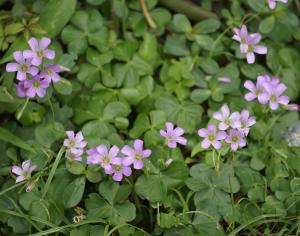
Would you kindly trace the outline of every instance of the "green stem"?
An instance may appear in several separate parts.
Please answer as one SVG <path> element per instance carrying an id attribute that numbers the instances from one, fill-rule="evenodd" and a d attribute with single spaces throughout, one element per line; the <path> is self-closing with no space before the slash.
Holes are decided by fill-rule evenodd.
<path id="1" fill-rule="evenodd" d="M 0 196 L 6 193 L 7 192 L 11 191 L 11 190 L 16 188 L 24 184 L 26 182 L 21 182 L 19 183 L 14 185 L 0 192 Z"/>
<path id="2" fill-rule="evenodd" d="M 17 113 L 16 118 L 18 120 L 21 118 L 24 112 L 24 111 L 26 108 L 29 101 L 29 97 L 28 96 L 20 111 Z"/>
<path id="3" fill-rule="evenodd" d="M 189 1 L 183 0 L 159 0 L 160 4 L 161 4 L 170 9 L 176 12 L 182 13 L 182 14 L 186 15 L 189 19 L 197 21 L 208 18 L 213 18 L 218 19 L 218 17 L 215 13 L 208 11 L 205 10 L 201 8 L 197 5 Z"/>
<path id="4" fill-rule="evenodd" d="M 43 189 L 42 199 L 43 198 L 44 198 L 50 186 L 52 180 L 54 176 L 56 170 L 58 166 L 60 160 L 65 150 L 62 146 L 58 153 L 55 160 L 52 168 L 50 172 L 49 176 Z"/>

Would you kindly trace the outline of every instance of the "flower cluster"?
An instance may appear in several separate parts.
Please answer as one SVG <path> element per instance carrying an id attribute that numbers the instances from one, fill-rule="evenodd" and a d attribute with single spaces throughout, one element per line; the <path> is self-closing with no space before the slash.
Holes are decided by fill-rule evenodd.
<path id="1" fill-rule="evenodd" d="M 276 5 L 276 1 L 277 2 L 287 3 L 289 1 L 287 0 L 268 0 L 268 5 L 270 9 L 275 9 Z"/>
<path id="2" fill-rule="evenodd" d="M 247 34 L 249 33 L 248 32 L 246 25 L 244 25 L 240 28 L 242 29 L 236 28 L 233 29 L 234 33 L 233 39 L 239 42 L 240 44 L 240 51 L 241 53 L 246 55 L 248 65 L 249 64 L 253 64 L 255 61 L 255 54 L 253 53 L 262 54 L 267 54 L 267 47 L 265 46 L 259 45 L 257 44 L 261 41 L 261 37 L 260 33 Z"/>
<path id="3" fill-rule="evenodd" d="M 87 143 L 84 139 L 82 132 L 80 131 L 77 133 L 76 134 L 72 131 L 66 131 L 68 138 L 64 140 L 64 144 L 63 145 L 67 148 L 66 153 L 66 157 L 69 161 L 73 161 L 73 160 L 77 161 L 81 161 L 82 160 L 82 156 L 84 152 L 84 148 L 87 144 Z"/>
<path id="4" fill-rule="evenodd" d="M 251 126 L 256 123 L 255 117 L 250 117 L 249 110 L 242 110 L 241 113 L 237 112 L 230 113 L 229 107 L 226 104 L 221 107 L 221 112 L 215 112 L 213 116 L 219 122 L 218 126 L 211 124 L 208 125 L 207 129 L 203 128 L 198 130 L 198 135 L 203 138 L 201 145 L 204 149 L 208 149 L 211 146 L 217 150 L 221 148 L 223 139 L 230 147 L 232 151 L 236 151 L 239 147 L 241 148 L 247 145 L 245 139 L 249 132 Z"/>
<path id="5" fill-rule="evenodd" d="M 279 109 L 279 105 L 283 105 L 285 106 L 290 110 L 294 110 L 298 108 L 297 104 L 292 104 L 288 105 L 290 98 L 287 96 L 282 95 L 287 88 L 277 77 L 271 77 L 267 75 L 262 75 L 257 77 L 257 81 L 256 84 L 249 80 L 245 81 L 244 86 L 245 88 L 249 90 L 249 92 L 245 94 L 245 99 L 248 101 L 252 101 L 256 98 L 260 104 L 269 104 L 270 109 L 275 110 Z"/>
<path id="6" fill-rule="evenodd" d="M 56 82 L 60 80 L 60 76 L 58 74 L 62 69 L 60 65 L 45 64 L 46 60 L 53 60 L 55 57 L 55 51 L 48 49 L 48 47 L 52 41 L 48 38 L 44 37 L 39 41 L 35 38 L 31 38 L 28 42 L 31 49 L 22 51 L 14 51 L 13 56 L 15 62 L 11 62 L 6 65 L 6 72 L 17 72 L 16 78 L 18 81 L 16 88 L 18 96 L 25 97 L 34 98 L 35 96 L 42 97 L 46 96 L 46 89 L 50 86 L 51 82 Z"/>
<path id="7" fill-rule="evenodd" d="M 143 168 L 144 164 L 142 159 L 149 157 L 152 153 L 150 149 L 143 149 L 143 140 L 135 139 L 133 147 L 127 146 L 127 145 L 122 148 L 121 151 L 123 157 L 119 157 L 120 150 L 117 146 L 113 145 L 110 149 L 104 145 L 100 145 L 91 149 L 87 151 L 88 156 L 87 159 L 87 164 L 100 165 L 104 170 L 106 174 L 112 175 L 113 180 L 117 181 L 121 181 L 123 178 L 123 176 L 130 176 L 132 173 L 131 165 L 133 165 L 133 168 L 138 170 Z"/>

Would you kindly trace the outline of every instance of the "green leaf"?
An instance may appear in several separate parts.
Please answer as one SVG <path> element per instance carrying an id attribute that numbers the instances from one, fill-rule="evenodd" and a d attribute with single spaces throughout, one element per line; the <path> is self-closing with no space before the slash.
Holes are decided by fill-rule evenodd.
<path id="1" fill-rule="evenodd" d="M 273 30 L 275 23 L 275 18 L 272 14 L 271 16 L 269 16 L 262 20 L 259 25 L 259 29 L 261 32 L 266 34 L 271 32 Z"/>
<path id="2" fill-rule="evenodd" d="M 255 12 L 260 12 L 264 10 L 265 6 L 265 2 L 260 0 L 247 0 L 248 5 L 253 9 L 251 10 L 257 11 Z"/>
<path id="3" fill-rule="evenodd" d="M 220 27 L 221 26 L 221 22 L 219 20 L 215 19 L 206 19 L 202 21 L 194 26 L 193 31 L 200 34 L 206 34 L 211 33 L 217 31 Z"/>
<path id="4" fill-rule="evenodd" d="M 147 176 L 141 175 L 143 176 L 140 176 L 135 184 L 135 191 L 141 196 L 153 202 L 163 202 L 166 198 L 167 191 L 167 187 L 164 181 L 157 175 L 151 176 Z"/>
<path id="5" fill-rule="evenodd" d="M 83 177 L 79 177 L 74 180 L 69 184 L 68 185 L 65 190 L 62 197 L 63 199 L 63 203 L 66 208 L 70 208 L 76 206 L 81 200 L 84 192 L 85 186 L 85 178 Z"/>
<path id="6" fill-rule="evenodd" d="M 76 0 L 49 0 L 46 6 L 45 6 L 40 14 L 40 18 L 39 22 L 43 29 L 47 31 L 47 35 L 52 38 L 59 34 L 64 27 L 68 22 L 73 14 L 74 13 L 77 2 Z"/>
<path id="7" fill-rule="evenodd" d="M 216 61 L 215 61 L 211 59 L 204 59 L 200 62 L 200 66 L 204 71 L 205 72 L 209 74 L 214 74 L 218 73 L 219 69 L 219 66 Z"/>
<path id="8" fill-rule="evenodd" d="M 173 17 L 173 22 L 172 20 L 174 30 L 179 33 L 186 33 L 191 31 L 192 29 L 192 28 L 191 24 L 186 16 L 182 14 L 175 14 Z"/>
<path id="9" fill-rule="evenodd" d="M 127 103 L 115 101 L 108 104 L 104 109 L 104 113 L 103 118 L 106 119 L 111 119 L 119 116 L 126 117 L 130 112 L 130 108 Z"/>
<path id="10" fill-rule="evenodd" d="M 164 45 L 164 52 L 171 55 L 176 56 L 185 56 L 189 55 L 189 51 L 187 47 L 185 37 L 177 35 L 168 35 L 166 41 Z"/>
<path id="11" fill-rule="evenodd" d="M 53 83 L 55 90 L 59 93 L 63 95 L 70 95 L 72 92 L 72 86 L 71 82 L 70 82 L 67 80 L 63 78 L 61 78 L 59 82 Z"/>
<path id="12" fill-rule="evenodd" d="M 211 96 L 211 91 L 207 89 L 196 89 L 194 90 L 193 90 L 190 96 L 191 100 L 197 103 L 201 103 L 200 104 L 206 100 Z"/>
<path id="13" fill-rule="evenodd" d="M 86 210 L 87 208 L 88 213 L 88 217 L 94 219 L 100 218 L 104 218 L 108 220 L 110 224 L 116 225 L 123 224 L 130 221 L 134 220 L 136 216 L 136 210 L 135 205 L 131 203 L 128 201 L 126 201 L 122 203 L 111 204 L 98 194 L 94 193 L 89 194 L 89 198 L 85 200 Z"/>
<path id="14" fill-rule="evenodd" d="M 31 152 L 35 152 L 35 151 L 28 143 L 24 141 L 20 138 L 9 131 L 8 130 L 1 127 L 0 128 L 0 139 L 6 142 L 8 142 L 14 145 L 23 149 Z"/>
<path id="15" fill-rule="evenodd" d="M 52 122 L 43 124 L 37 126 L 34 132 L 35 134 L 36 140 L 41 144 L 47 147 L 51 147 L 52 144 L 56 141 L 65 136 L 64 129 L 63 125 L 57 122 Z"/>
<path id="16" fill-rule="evenodd" d="M 167 115 L 168 120 L 174 123 L 183 128 L 184 128 L 187 133 L 192 133 L 197 128 L 198 124 L 200 124 L 203 111 L 202 107 L 195 103 L 188 101 L 184 101 L 180 103 L 177 99 L 170 95 L 165 94 L 165 95 L 160 96 L 156 101 L 155 105 L 157 109 L 165 111 Z"/>

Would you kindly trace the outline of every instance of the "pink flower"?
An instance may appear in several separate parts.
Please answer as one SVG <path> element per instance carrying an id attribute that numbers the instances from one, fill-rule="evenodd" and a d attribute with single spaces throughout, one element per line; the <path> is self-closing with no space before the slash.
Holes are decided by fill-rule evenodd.
<path id="1" fill-rule="evenodd" d="M 34 76 L 31 80 L 25 80 L 24 83 L 24 88 L 26 88 L 26 96 L 32 98 L 33 98 L 37 95 L 39 97 L 44 97 L 46 94 L 46 88 L 50 87 L 49 86 L 49 82 L 45 80 L 43 80 L 37 75 L 38 76 Z"/>
<path id="2" fill-rule="evenodd" d="M 287 0 L 268 0 L 268 4 L 270 9 L 275 9 L 276 5 L 276 1 L 277 2 L 287 3 L 289 1 Z"/>
<path id="3" fill-rule="evenodd" d="M 253 126 L 256 122 L 256 118 L 254 117 L 250 117 L 249 111 L 244 109 L 240 114 L 239 120 L 233 128 L 237 128 L 239 131 L 243 132 L 245 136 L 247 136 L 249 132 L 251 126 Z"/>
<path id="4" fill-rule="evenodd" d="M 231 149 L 232 151 L 236 151 L 239 147 L 243 147 L 246 146 L 246 142 L 244 138 L 245 138 L 244 133 L 240 131 L 235 129 L 231 129 L 229 134 L 225 139 L 226 143 L 230 144 Z"/>
<path id="5" fill-rule="evenodd" d="M 218 80 L 220 82 L 227 83 L 231 83 L 231 79 L 228 77 L 219 77 Z"/>
<path id="6" fill-rule="evenodd" d="M 225 139 L 226 135 L 227 134 L 223 131 L 219 131 L 218 133 L 216 126 L 212 124 L 209 124 L 207 129 L 203 128 L 199 129 L 198 131 L 198 135 L 204 139 L 201 144 L 201 145 L 204 149 L 208 149 L 211 145 L 216 149 L 220 149 L 222 145 L 220 141 L 221 140 Z"/>
<path id="7" fill-rule="evenodd" d="M 68 138 L 64 140 L 64 146 L 74 154 L 77 156 L 82 154 L 82 150 L 87 144 L 87 143 L 84 139 L 82 132 L 80 130 L 79 132 L 75 134 L 74 131 L 66 131 L 67 136 Z"/>
<path id="8" fill-rule="evenodd" d="M 258 45 L 261 39 L 261 35 L 258 33 L 254 33 L 249 35 L 248 32 L 247 28 L 244 24 L 241 28 L 242 29 L 234 28 L 233 30 L 235 34 L 234 33 L 233 39 L 239 42 L 240 42 L 240 51 L 242 54 L 246 54 L 247 62 L 249 64 L 253 64 L 255 61 L 255 57 L 254 53 L 261 54 L 266 54 L 267 52 L 267 47 L 265 46 Z"/>
<path id="9" fill-rule="evenodd" d="M 178 143 L 182 145 L 186 145 L 187 141 L 184 137 L 180 137 L 184 134 L 184 130 L 182 128 L 178 127 L 174 129 L 174 125 L 170 122 L 167 122 L 166 125 L 166 131 L 164 130 L 160 130 L 160 132 L 161 136 L 165 137 L 166 141 L 167 144 L 169 148 L 176 148 Z"/>
<path id="10" fill-rule="evenodd" d="M 143 159 L 148 157 L 151 155 L 152 151 L 149 149 L 147 149 L 143 150 L 143 141 L 138 139 L 137 138 L 134 142 L 134 148 L 132 148 L 128 146 L 127 145 L 122 148 L 121 152 L 125 155 L 128 156 L 123 158 L 123 163 L 127 166 L 133 164 L 134 169 L 142 169 L 144 165 L 143 160 Z"/>
<path id="11" fill-rule="evenodd" d="M 104 145 L 100 145 L 87 151 L 88 156 L 87 159 L 87 164 L 97 164 L 101 166 L 104 170 L 106 174 L 111 174 L 113 170 L 112 169 L 112 162 L 113 158 L 116 158 L 119 152 L 119 148 L 116 146 L 115 145 L 113 146 L 109 149 Z"/>
<path id="12" fill-rule="evenodd" d="M 44 78 L 50 83 L 51 81 L 55 82 L 58 82 L 60 80 L 60 76 L 58 75 L 58 72 L 62 71 L 61 70 L 61 69 L 59 65 L 53 65 L 47 64 L 44 69 L 40 74 L 41 79 L 42 78 Z"/>
<path id="13" fill-rule="evenodd" d="M 287 106 L 287 110 L 294 111 L 299 110 L 299 105 L 294 103 L 292 104 L 288 104 Z"/>
<path id="14" fill-rule="evenodd" d="M 17 51 L 13 53 L 13 56 L 16 61 L 17 62 L 8 63 L 6 66 L 6 71 L 9 72 L 17 72 L 17 76 L 16 78 L 21 81 L 22 81 L 26 80 L 27 74 L 34 76 L 38 74 L 38 68 L 33 66 L 32 66 L 30 58 L 29 60 L 25 60 L 21 51 Z"/>
<path id="15" fill-rule="evenodd" d="M 229 108 L 227 104 L 225 104 L 221 107 L 221 111 L 219 112 L 215 112 L 213 115 L 213 116 L 216 120 L 220 121 L 218 128 L 221 130 L 225 130 L 229 127 L 230 127 L 234 126 L 237 121 L 238 121 L 239 117 L 239 113 L 235 112 L 231 114 Z"/>
<path id="16" fill-rule="evenodd" d="M 28 42 L 28 43 L 31 48 L 31 50 L 25 50 L 23 53 L 24 57 L 26 58 L 30 58 L 33 65 L 38 66 L 42 63 L 42 59 L 44 58 L 51 59 L 51 60 L 55 58 L 55 52 L 52 50 L 46 48 L 50 45 L 51 41 L 49 38 L 43 37 L 40 41 L 40 42 L 35 38 L 31 38 Z"/>
<path id="17" fill-rule="evenodd" d="M 116 157 L 115 156 L 112 160 L 112 167 L 111 172 L 113 180 L 118 182 L 122 180 L 123 178 L 123 176 L 127 176 L 127 177 L 131 175 L 132 173 L 132 171 L 128 164 L 124 164 L 123 159 Z"/>
<path id="18" fill-rule="evenodd" d="M 22 163 L 22 167 L 20 167 L 16 165 L 12 166 L 12 173 L 16 174 L 18 177 L 16 179 L 16 183 L 17 183 L 21 182 L 25 180 L 29 180 L 31 177 L 31 173 L 38 167 L 35 165 L 31 165 L 31 161 L 29 160 L 27 160 Z"/>
<path id="19" fill-rule="evenodd" d="M 265 85 L 264 86 L 268 96 L 269 104 L 270 108 L 273 110 L 277 110 L 279 106 L 279 104 L 286 105 L 289 103 L 289 97 L 287 96 L 282 96 L 282 93 L 286 90 L 286 86 L 283 84 L 282 83 L 275 86 L 270 83 L 265 83 Z"/>
<path id="20" fill-rule="evenodd" d="M 16 86 L 16 90 L 19 97 L 26 97 L 27 89 L 25 86 L 25 85 L 24 81 L 19 81 L 19 82 Z"/>

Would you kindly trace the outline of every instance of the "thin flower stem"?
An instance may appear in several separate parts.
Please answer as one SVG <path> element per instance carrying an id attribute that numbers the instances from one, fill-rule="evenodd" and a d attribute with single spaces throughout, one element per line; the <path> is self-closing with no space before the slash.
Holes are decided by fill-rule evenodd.
<path id="1" fill-rule="evenodd" d="M 157 204 L 157 223 L 160 227 L 160 206 L 158 201 Z"/>
<path id="2" fill-rule="evenodd" d="M 0 196 L 6 193 L 7 192 L 8 192 L 24 184 L 26 182 L 22 182 L 18 183 L 6 189 L 4 189 L 4 190 L 0 192 Z"/>
<path id="3" fill-rule="evenodd" d="M 58 153 L 54 162 L 53 166 L 51 170 L 48 178 L 44 187 L 43 191 L 42 198 L 44 198 L 50 186 L 52 180 L 54 176 L 56 170 L 58 166 L 60 160 L 65 150 L 64 146 L 63 148 L 62 146 Z"/>
<path id="4" fill-rule="evenodd" d="M 29 101 L 29 97 L 28 96 L 20 111 L 17 113 L 16 118 L 18 120 L 21 118 L 24 112 L 24 111 L 26 108 Z"/>
<path id="5" fill-rule="evenodd" d="M 145 0 L 140 0 L 141 7 L 143 12 L 143 14 L 149 26 L 154 33 L 157 29 L 157 26 L 155 22 L 153 20 L 148 11 L 147 6 Z"/>

